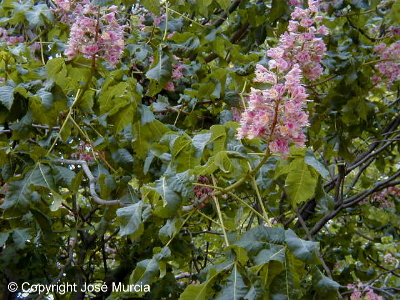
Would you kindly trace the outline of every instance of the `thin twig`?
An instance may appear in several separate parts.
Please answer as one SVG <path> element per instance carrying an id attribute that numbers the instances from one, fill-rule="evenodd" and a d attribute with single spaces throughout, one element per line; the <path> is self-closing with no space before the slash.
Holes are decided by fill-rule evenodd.
<path id="1" fill-rule="evenodd" d="M 115 205 L 122 205 L 121 201 L 119 200 L 106 200 L 102 199 L 98 196 L 96 191 L 95 188 L 96 180 L 89 168 L 87 161 L 81 160 L 80 160 L 58 159 L 60 160 L 54 160 L 53 162 L 64 164 L 75 165 L 80 165 L 82 168 L 85 174 L 89 180 L 89 186 L 90 194 L 95 202 L 101 205 L 108 205 L 106 206 Z"/>

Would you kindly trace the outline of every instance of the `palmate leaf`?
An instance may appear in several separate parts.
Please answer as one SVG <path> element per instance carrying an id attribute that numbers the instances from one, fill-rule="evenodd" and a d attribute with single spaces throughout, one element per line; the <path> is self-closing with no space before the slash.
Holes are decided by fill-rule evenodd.
<path id="1" fill-rule="evenodd" d="M 145 159 L 147 155 L 152 143 L 158 141 L 165 133 L 169 131 L 169 128 L 158 120 L 154 120 L 154 121 L 147 123 L 143 125 L 139 122 L 137 122 L 133 125 L 132 132 L 133 137 L 132 146 L 135 151 L 140 158 Z"/>
<path id="2" fill-rule="evenodd" d="M 8 232 L 3 232 L 5 233 L 0 233 L 0 247 L 3 247 L 7 240 L 8 240 L 10 233 Z"/>
<path id="3" fill-rule="evenodd" d="M 176 172 L 183 172 L 189 169 L 193 168 L 199 164 L 200 160 L 195 154 L 195 149 L 192 144 L 192 140 L 186 135 L 180 135 L 174 142 L 171 151 L 173 157 L 172 164 L 176 168 Z"/>
<path id="4" fill-rule="evenodd" d="M 159 14 L 160 10 L 160 1 L 158 0 L 141 0 L 141 3 L 146 9 L 155 14 Z"/>
<path id="5" fill-rule="evenodd" d="M 28 207 L 31 201 L 32 197 L 32 193 L 31 186 L 38 186 L 46 188 L 53 190 L 55 189 L 54 180 L 49 167 L 42 164 L 38 163 L 25 173 L 23 180 L 15 181 L 10 183 L 8 189 L 4 203 L 0 207 L 0 208 L 4 209 L 8 209 L 12 208 L 19 209 L 19 208 L 24 209 Z"/>
<path id="6" fill-rule="evenodd" d="M 150 259 L 147 259 L 139 262 L 130 277 L 130 283 L 135 284 L 150 284 L 159 271 L 159 265 L 158 261 L 154 258 Z"/>
<path id="7" fill-rule="evenodd" d="M 169 184 L 169 182 L 166 177 L 162 177 L 161 179 L 157 180 L 154 184 L 143 186 L 141 190 L 143 199 L 149 202 L 154 206 L 155 206 L 154 213 L 155 214 L 163 218 L 168 218 L 176 214 L 177 210 L 179 209 L 182 202 L 182 198 L 180 194 L 173 190 Z"/>
<path id="8" fill-rule="evenodd" d="M 300 278 L 302 278 L 304 267 L 305 266 L 297 263 L 300 261 L 296 261 L 289 252 L 284 263 L 284 268 L 280 269 L 282 265 L 274 265 L 273 269 L 269 269 L 269 276 L 273 279 L 268 281 L 268 292 L 269 294 L 267 299 L 301 299 L 300 295 Z"/>
<path id="9" fill-rule="evenodd" d="M 313 284 L 313 285 L 316 290 L 319 297 L 329 300 L 332 299 L 337 299 L 337 295 L 338 289 L 340 286 L 340 284 L 326 276 L 322 274 L 320 270 L 316 267 L 315 266 L 312 268 Z"/>
<path id="10" fill-rule="evenodd" d="M 196 152 L 196 157 L 201 157 L 205 147 L 209 141 L 212 135 L 212 133 L 210 132 L 206 132 L 204 133 L 200 133 L 196 135 L 192 138 L 192 143 L 195 148 Z"/>
<path id="11" fill-rule="evenodd" d="M 262 265 L 272 260 L 279 261 L 283 263 L 284 263 L 285 257 L 286 247 L 282 245 L 267 244 L 266 248 L 265 248 L 260 251 L 254 258 L 254 261 L 256 265 Z"/>
<path id="12" fill-rule="evenodd" d="M 183 33 L 174 33 L 173 39 L 176 44 L 172 44 L 171 46 L 173 50 L 178 52 L 179 53 L 184 56 L 188 56 L 192 52 L 197 49 L 200 45 L 200 41 L 198 37 L 192 33 L 187 32 Z"/>
<path id="13" fill-rule="evenodd" d="M 171 255 L 171 251 L 166 245 L 158 253 L 154 254 L 152 258 L 143 260 L 137 263 L 136 267 L 129 277 L 129 284 L 149 284 L 153 282 L 158 276 L 161 272 L 166 260 L 170 259 Z"/>
<path id="14" fill-rule="evenodd" d="M 49 22 L 53 21 L 54 17 L 53 13 L 50 11 L 49 7 L 45 4 L 38 4 L 34 6 L 33 6 L 31 10 L 27 11 L 26 11 L 25 15 L 31 27 L 41 26 L 44 25 L 44 20 L 49 21 Z"/>
<path id="15" fill-rule="evenodd" d="M 206 300 L 210 298 L 208 298 L 209 292 L 209 287 L 207 282 L 205 282 L 201 284 L 192 284 L 186 287 L 186 288 L 182 294 L 180 295 L 179 300 Z"/>
<path id="16" fill-rule="evenodd" d="M 165 243 L 174 236 L 178 229 L 179 230 L 180 229 L 182 222 L 183 221 L 179 218 L 175 218 L 173 219 L 168 219 L 165 225 L 160 229 L 159 234 L 160 240 L 164 243 Z"/>
<path id="17" fill-rule="evenodd" d="M 157 59 L 151 67 L 146 73 L 146 77 L 152 81 L 148 93 L 151 96 L 153 96 L 159 92 L 171 78 L 172 68 L 170 59 L 168 55 L 164 54 L 160 51 Z"/>
<path id="18" fill-rule="evenodd" d="M 14 100 L 14 88 L 10 86 L 4 86 L 0 87 L 0 102 L 9 110 L 10 110 Z"/>
<path id="19" fill-rule="evenodd" d="M 237 264 L 234 264 L 233 268 L 230 271 L 230 275 L 227 280 L 218 296 L 217 295 L 216 299 L 221 300 L 237 300 L 241 299 L 247 294 L 249 289 L 244 282 L 243 277 L 239 271 Z"/>
<path id="20" fill-rule="evenodd" d="M 32 238 L 31 234 L 29 233 L 29 229 L 27 228 L 23 229 L 14 229 L 12 235 L 14 242 L 16 245 L 17 249 L 22 249 L 25 245 L 28 240 Z"/>
<path id="21" fill-rule="evenodd" d="M 230 269 L 234 263 L 225 262 L 219 265 L 215 265 L 211 268 L 208 269 L 208 279 L 204 282 L 200 284 L 192 284 L 188 285 L 180 296 L 179 300 L 194 300 L 192 299 L 201 300 L 207 300 L 211 298 L 213 292 L 212 290 L 212 286 L 215 281 L 219 276 L 222 273 L 226 270 Z"/>
<path id="22" fill-rule="evenodd" d="M 117 209 L 117 215 L 120 226 L 119 236 L 129 235 L 133 238 L 137 238 L 143 233 L 144 227 L 144 222 L 147 218 L 149 214 L 150 208 L 149 204 L 145 204 L 141 201 L 136 203 L 122 208 Z"/>
<path id="23" fill-rule="evenodd" d="M 304 158 L 305 163 L 310 166 L 314 168 L 322 177 L 326 179 L 328 177 L 329 173 L 325 166 L 320 162 L 317 160 L 313 154 L 307 153 Z"/>
<path id="24" fill-rule="evenodd" d="M 212 132 L 212 136 L 210 142 L 213 142 L 213 153 L 215 154 L 225 149 L 226 137 L 226 131 L 225 126 L 221 125 L 213 125 L 212 127 L 211 125 L 210 131 Z"/>
<path id="25" fill-rule="evenodd" d="M 64 185 L 68 187 L 71 185 L 76 175 L 75 172 L 74 172 L 68 168 L 60 166 L 53 166 L 53 172 L 55 173 L 54 178 L 57 183 L 60 184 Z"/>
<path id="26" fill-rule="evenodd" d="M 300 260 L 308 264 L 318 264 L 320 261 L 319 256 L 318 258 L 319 243 L 305 240 L 301 239 L 291 230 L 287 230 L 285 233 L 285 240 L 288 247 L 295 257 Z"/>
<path id="27" fill-rule="evenodd" d="M 305 201 L 313 197 L 317 183 L 317 178 L 310 171 L 308 165 L 304 162 L 304 158 L 300 157 L 293 160 L 290 164 L 290 170 L 286 179 L 285 186 L 286 184 L 286 192 L 291 202 L 292 206 L 296 206 L 300 203 Z"/>
<path id="28" fill-rule="evenodd" d="M 220 151 L 215 155 L 214 162 L 219 168 L 222 172 L 226 173 L 230 173 L 233 171 L 234 167 L 232 160 L 229 158 L 228 153 L 227 151 Z"/>

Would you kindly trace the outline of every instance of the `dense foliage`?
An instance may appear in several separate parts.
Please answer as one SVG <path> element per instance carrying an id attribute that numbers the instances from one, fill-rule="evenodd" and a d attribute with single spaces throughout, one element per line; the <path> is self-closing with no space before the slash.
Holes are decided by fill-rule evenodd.
<path id="1" fill-rule="evenodd" d="M 128 292 L 96 291 L 91 293 L 75 292 L 52 295 L 56 299 L 108 298 L 179 299 L 393 299 L 400 296 L 400 202 L 399 109 L 400 5 L 398 1 L 338 0 L 334 1 L 224 0 L 115 0 L 3 0 L 0 5 L 0 157 L 1 181 L 0 274 L 3 299 L 39 296 L 7 291 L 8 284 L 105 283 L 109 288 L 114 283 L 150 285 L 151 291 Z"/>

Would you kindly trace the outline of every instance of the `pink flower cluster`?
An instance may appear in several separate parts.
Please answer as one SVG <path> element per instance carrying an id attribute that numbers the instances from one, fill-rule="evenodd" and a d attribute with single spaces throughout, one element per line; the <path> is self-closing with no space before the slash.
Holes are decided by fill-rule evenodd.
<path id="1" fill-rule="evenodd" d="M 252 88 L 248 99 L 249 107 L 242 113 L 237 138 L 254 138 L 258 137 L 265 138 L 269 141 L 269 148 L 271 152 L 286 155 L 289 151 L 289 147 L 292 142 L 299 147 L 303 147 L 306 139 L 303 128 L 309 125 L 308 115 L 304 110 L 308 95 L 302 82 L 303 75 L 310 80 L 315 80 L 322 75 L 321 61 L 326 51 L 325 43 L 317 34 L 323 35 L 328 33 L 326 27 L 322 26 L 317 29 L 314 25 L 320 18 L 314 15 L 318 12 L 318 2 L 310 0 L 308 9 L 296 7 L 292 15 L 292 19 L 289 23 L 288 31 L 281 35 L 277 47 L 269 49 L 266 54 L 271 58 L 268 64 L 268 68 L 258 64 L 255 73 L 255 82 L 265 83 L 270 87 L 264 90 Z M 291 2 L 296 5 L 296 0 Z"/>
<path id="2" fill-rule="evenodd" d="M 70 36 L 65 54 L 69 60 L 80 54 L 87 58 L 100 57 L 108 61 L 110 65 L 115 66 L 121 57 L 124 49 L 124 26 L 120 25 L 116 16 L 117 6 L 111 6 L 106 9 L 102 9 L 92 3 L 88 0 L 81 1 L 71 0 L 57 0 L 58 10 L 63 20 L 67 23 L 71 24 Z"/>
<path id="3" fill-rule="evenodd" d="M 321 16 L 317 15 L 319 2 L 310 0 L 308 3 L 309 7 L 306 9 L 296 6 L 291 16 L 292 20 L 289 21 L 288 30 L 281 36 L 277 47 L 269 49 L 267 52 L 268 56 L 272 58 L 269 63 L 270 68 L 276 68 L 284 72 L 291 69 L 294 64 L 299 64 L 300 68 L 307 79 L 312 80 L 319 78 L 322 74 L 323 69 L 320 63 L 326 52 L 326 46 L 322 38 L 317 36 L 327 35 L 329 31 L 327 27 L 323 25 L 319 26 L 318 23 L 322 20 Z"/>
<path id="4" fill-rule="evenodd" d="M 350 297 L 350 300 L 383 300 L 382 296 L 377 295 L 370 286 L 362 283 L 358 283 L 357 285 L 352 284 L 348 284 L 347 287 L 349 290 L 353 290 L 353 291 Z"/>
<path id="5" fill-rule="evenodd" d="M 194 190 L 194 192 L 196 199 L 191 202 L 196 202 L 196 200 L 201 202 L 199 206 L 195 208 L 200 209 L 203 208 L 207 203 L 207 198 L 209 198 L 210 197 L 212 192 L 213 192 L 213 188 L 205 186 L 203 186 L 195 185 Z M 199 176 L 197 183 L 209 185 L 210 183 L 210 179 L 204 176 Z"/>
<path id="6" fill-rule="evenodd" d="M 393 265 L 397 263 L 397 259 L 390 253 L 388 253 L 384 255 L 383 259 L 386 264 Z"/>
<path id="7" fill-rule="evenodd" d="M 179 80 L 183 78 L 184 77 L 182 72 L 185 68 L 183 63 L 182 65 L 179 61 L 179 57 L 174 56 L 174 58 L 178 61 L 172 64 L 172 74 L 171 78 L 174 80 Z M 175 91 L 175 86 L 173 82 L 174 81 L 170 81 L 166 83 L 165 88 L 167 90 L 172 92 Z"/>
<path id="8" fill-rule="evenodd" d="M 378 83 L 382 81 L 386 83 L 388 87 L 392 86 L 394 82 L 400 79 L 400 41 L 397 41 L 388 46 L 384 43 L 378 44 L 380 45 L 375 46 L 374 50 L 379 56 L 380 62 L 374 66 L 379 72 L 381 76 L 374 75 L 372 79 Z"/>
<path id="9" fill-rule="evenodd" d="M 256 77 L 256 81 L 272 84 L 271 89 L 263 90 L 252 88 L 248 99 L 249 107 L 242 114 L 240 122 L 241 126 L 238 130 L 238 138 L 245 138 L 266 137 L 270 141 L 269 146 L 270 150 L 275 153 L 279 152 L 283 154 L 287 154 L 289 150 L 289 143 L 294 143 L 300 147 L 304 146 L 305 138 L 302 128 L 308 125 L 308 114 L 302 109 L 307 99 L 307 94 L 304 87 L 300 82 L 302 77 L 300 68 L 297 63 L 278 83 L 278 76 L 261 65 L 257 65 Z"/>
<path id="10" fill-rule="evenodd" d="M 81 160 L 90 161 L 94 160 L 94 156 L 103 156 L 104 158 L 105 152 L 103 151 L 99 152 L 93 149 L 91 145 L 83 141 L 81 141 L 79 145 L 76 150 L 78 150 L 70 155 L 72 158 Z"/>
<path id="11" fill-rule="evenodd" d="M 0 28 L 0 36 L 5 42 L 6 40 L 7 44 L 11 45 L 24 42 L 25 40 L 24 36 L 9 36 L 9 35 L 8 31 L 4 28 Z"/>
<path id="12" fill-rule="evenodd" d="M 371 200 L 372 202 L 377 203 L 382 207 L 387 207 L 385 208 L 393 207 L 393 203 L 391 198 L 400 198 L 400 187 L 394 186 L 393 187 L 389 187 L 379 192 L 372 195 Z"/>

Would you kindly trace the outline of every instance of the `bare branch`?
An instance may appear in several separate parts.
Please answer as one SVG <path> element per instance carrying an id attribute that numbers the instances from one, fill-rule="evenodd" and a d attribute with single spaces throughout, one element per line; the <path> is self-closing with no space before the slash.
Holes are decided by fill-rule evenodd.
<path id="1" fill-rule="evenodd" d="M 319 232 L 327 222 L 335 217 L 342 209 L 350 207 L 356 204 L 375 192 L 382 190 L 387 187 L 396 185 L 400 184 L 400 180 L 395 181 L 393 180 L 400 176 L 400 171 L 398 171 L 390 177 L 377 183 L 373 188 L 367 190 L 355 195 L 351 197 L 346 200 L 340 205 L 320 219 L 314 227 L 310 231 L 310 235 L 314 235 Z"/>
<path id="2" fill-rule="evenodd" d="M 224 20 L 225 21 L 229 14 L 236 10 L 236 9 L 240 4 L 242 0 L 237 0 L 235 1 L 234 1 L 230 7 L 229 6 L 228 12 L 223 13 L 213 24 L 214 27 L 218 27 L 223 24 Z"/>
<path id="3" fill-rule="evenodd" d="M 72 165 L 80 165 L 82 168 L 85 174 L 89 180 L 89 188 L 90 194 L 95 202 L 101 205 L 105 205 L 109 206 L 114 205 L 122 205 L 122 203 L 118 200 L 106 200 L 102 199 L 98 196 L 96 191 L 95 188 L 96 180 L 89 168 L 87 162 L 83 160 L 75 160 L 63 159 L 59 159 L 52 162 L 62 163 Z"/>

